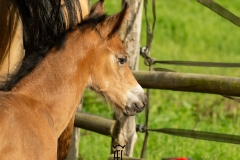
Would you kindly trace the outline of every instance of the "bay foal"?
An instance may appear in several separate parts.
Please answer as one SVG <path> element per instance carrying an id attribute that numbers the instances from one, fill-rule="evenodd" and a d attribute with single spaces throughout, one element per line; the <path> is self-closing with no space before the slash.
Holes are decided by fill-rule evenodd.
<path id="1" fill-rule="evenodd" d="M 0 0 L 0 12 L 1 10 L 0 19 L 0 79 L 0 83 L 5 80 L 9 78 L 8 76 L 17 71 L 19 64 L 24 57 L 33 53 L 29 50 L 33 50 L 40 47 L 42 43 L 47 43 L 52 41 L 55 37 L 55 36 L 64 31 L 68 28 L 72 28 L 82 21 L 83 18 L 89 13 L 89 9 L 88 0 L 52 0 L 50 5 L 48 0 Z M 70 121 L 68 125 L 64 131 L 61 135 L 58 140 L 58 160 L 65 160 L 68 154 L 70 146 L 72 131 L 73 133 L 74 115 Z M 50 10 L 55 15 L 48 14 Z"/>
<path id="2" fill-rule="evenodd" d="M 11 80 L 6 82 L 0 93 L 0 159 L 34 159 L 49 160 L 57 158 L 57 140 L 69 122 L 74 113 L 85 87 L 89 87 L 102 95 L 115 106 L 126 115 L 130 116 L 142 111 L 146 102 L 146 98 L 143 90 L 135 80 L 127 64 L 127 57 L 126 52 L 117 33 L 127 13 L 127 6 L 120 12 L 112 16 L 107 18 L 103 13 L 102 3 L 98 3 L 92 9 L 88 17 L 76 28 L 59 37 L 56 42 L 52 43 L 50 48 L 47 52 L 39 51 L 25 58 L 18 73 L 12 76 Z M 34 66 L 37 62 L 38 66 Z"/>

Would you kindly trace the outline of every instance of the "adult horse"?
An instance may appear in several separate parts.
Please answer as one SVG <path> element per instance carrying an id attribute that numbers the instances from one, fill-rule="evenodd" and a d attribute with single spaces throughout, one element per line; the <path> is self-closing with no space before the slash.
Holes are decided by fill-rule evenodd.
<path id="1" fill-rule="evenodd" d="M 56 0 L 34 0 L 30 1 L 22 0 L 14 0 L 10 1 L 6 0 L 0 0 L 0 9 L 1 13 L 0 18 L 0 64 L 0 82 L 6 80 L 14 71 L 18 70 L 18 65 L 24 57 L 27 57 L 32 54 L 32 50 L 39 50 L 46 43 L 51 43 L 55 37 L 69 28 L 72 28 L 78 24 L 88 13 L 88 0 L 73 0 L 69 1 L 61 0 L 62 1 Z M 58 149 L 58 160 L 66 159 L 70 144 L 72 131 L 73 129 L 74 115 L 71 121 L 70 121 L 68 126 L 59 138 Z"/>
<path id="2" fill-rule="evenodd" d="M 77 27 L 61 34 L 52 41 L 52 43 L 47 43 L 38 50 L 32 50 L 31 54 L 23 59 L 22 65 L 17 73 L 12 75 L 1 88 L 0 97 L 0 140 L 1 144 L 0 153 L 0 159 L 56 159 L 57 155 L 57 142 L 58 138 L 66 127 L 74 114 L 85 87 L 89 87 L 102 95 L 128 117 L 142 111 L 146 102 L 146 97 L 142 89 L 133 76 L 127 64 L 127 54 L 117 33 L 120 28 L 127 13 L 127 4 L 122 11 L 110 17 L 106 17 L 103 13 L 102 0 L 94 6 L 86 19 Z"/>

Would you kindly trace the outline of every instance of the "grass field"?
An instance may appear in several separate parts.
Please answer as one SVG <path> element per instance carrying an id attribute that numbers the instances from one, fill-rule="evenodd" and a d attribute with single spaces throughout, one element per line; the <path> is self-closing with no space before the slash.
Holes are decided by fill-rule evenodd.
<path id="1" fill-rule="evenodd" d="M 239 43 L 240 35 L 240 29 L 226 20 L 217 15 L 194 0 L 157 0 L 157 21 L 155 35 L 151 52 L 151 56 L 159 60 L 190 60 L 222 62 L 240 62 L 240 47 Z M 151 90 L 150 107 L 149 128 L 161 128 L 166 127 L 192 129 L 240 135 L 240 130 L 238 126 L 240 125 L 240 116 L 239 104 L 233 101 L 229 100 L 217 95 L 168 91 L 164 90 Z M 185 156 L 190 157 L 194 160 L 236 160 L 240 159 L 240 147 L 237 145 L 213 142 L 177 137 L 151 132 L 149 137 L 146 160 L 159 160 L 165 157 Z M 107 137 L 94 133 L 85 130 L 81 130 L 80 156 L 85 160 L 105 160 L 109 155 L 111 139 Z M 84 98 L 84 103 L 83 112 L 87 112 L 111 118 L 112 114 L 112 108 L 103 100 L 90 91 L 86 91 Z M 213 68 L 185 67 L 161 65 L 157 65 L 153 67 L 162 67 L 181 72 L 196 73 L 228 76 L 239 77 L 240 73 L 238 68 Z M 225 1 L 227 0 L 214 0 L 238 15 L 240 15 L 240 2 L 237 0 Z M 105 9 L 108 14 L 112 14 L 121 9 L 121 1 L 105 0 Z M 144 134 L 138 133 L 139 138 L 136 145 L 134 153 L 134 157 L 140 156 Z M 146 42 L 146 36 L 145 32 L 146 28 L 145 22 L 143 17 L 141 40 L 141 45 L 144 46 Z M 137 122 L 143 124 L 145 120 L 143 112 L 136 116 Z M 147 70 L 143 63 L 143 59 L 140 57 L 140 70 Z M 150 20 L 153 18 L 149 15 Z"/>

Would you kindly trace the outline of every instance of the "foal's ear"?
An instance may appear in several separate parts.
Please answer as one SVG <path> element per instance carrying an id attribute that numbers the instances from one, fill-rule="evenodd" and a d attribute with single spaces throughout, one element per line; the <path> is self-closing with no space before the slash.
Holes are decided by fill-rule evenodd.
<path id="1" fill-rule="evenodd" d="M 99 16 L 104 14 L 104 4 L 103 6 L 104 0 L 100 0 L 94 4 L 91 9 L 89 15 L 89 17 L 93 17 L 98 15 Z"/>
<path id="2" fill-rule="evenodd" d="M 99 23 L 97 27 L 100 33 L 103 38 L 110 38 L 116 34 L 117 34 L 120 28 L 121 28 L 124 21 L 126 17 L 128 12 L 128 8 L 129 8 L 127 3 L 126 2 L 122 10 L 118 13 L 107 18 L 102 22 L 100 24 Z"/>

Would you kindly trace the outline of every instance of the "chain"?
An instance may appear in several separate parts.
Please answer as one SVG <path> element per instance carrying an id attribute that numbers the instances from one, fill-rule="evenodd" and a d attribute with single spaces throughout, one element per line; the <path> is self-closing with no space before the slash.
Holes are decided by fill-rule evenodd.
<path id="1" fill-rule="evenodd" d="M 144 0 L 144 6 L 145 16 L 147 27 L 147 42 L 146 47 L 144 47 L 140 48 L 140 54 L 143 58 L 144 56 L 144 64 L 149 67 L 149 71 L 152 71 L 152 66 L 156 60 L 152 58 L 149 57 L 153 38 L 154 36 L 154 32 L 156 21 L 156 0 L 152 0 L 152 7 L 153 21 L 152 28 L 151 30 L 150 24 L 148 20 L 148 0 Z M 146 152 L 147 144 L 148 140 L 148 136 L 149 134 L 147 130 L 148 126 L 149 112 L 150 93 L 150 89 L 147 89 L 146 93 L 148 100 L 148 101 L 145 108 L 145 125 L 140 129 L 143 129 L 145 131 L 145 135 L 143 145 L 141 154 L 141 158 L 144 159 Z"/>

